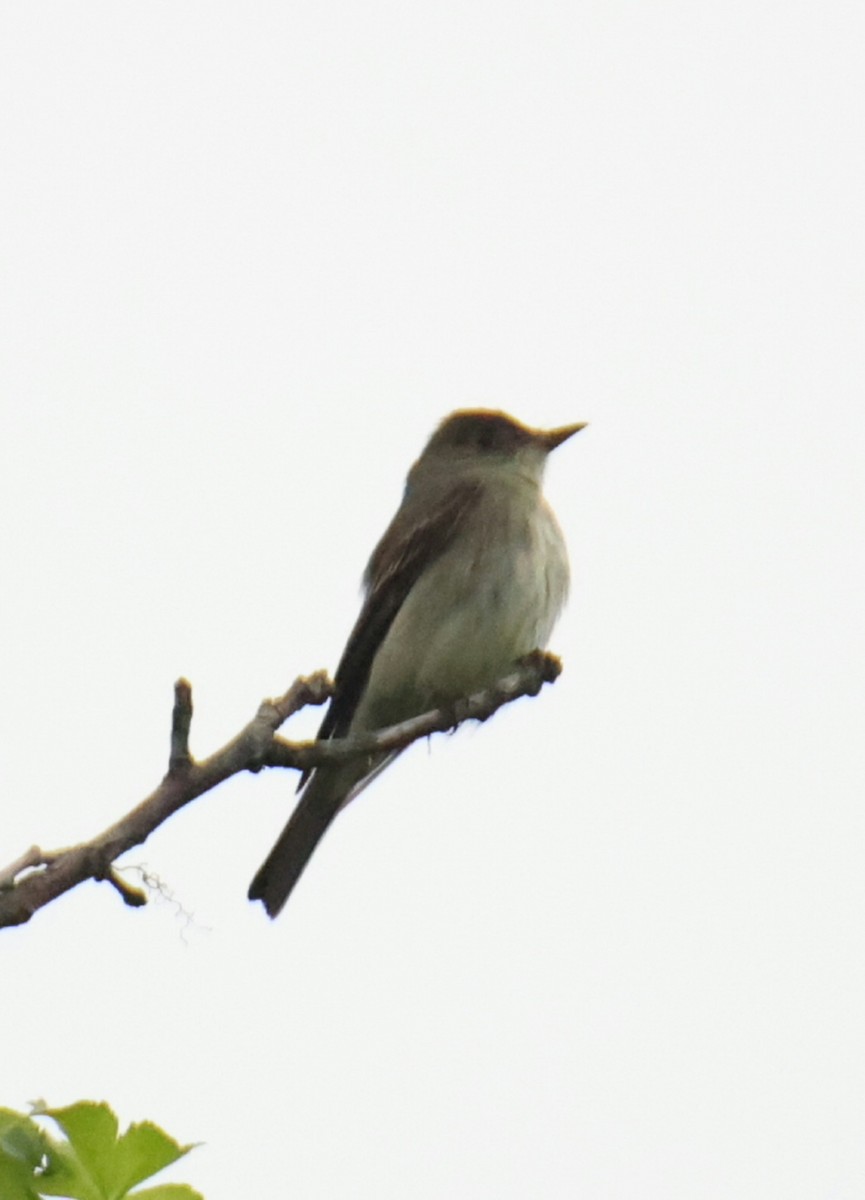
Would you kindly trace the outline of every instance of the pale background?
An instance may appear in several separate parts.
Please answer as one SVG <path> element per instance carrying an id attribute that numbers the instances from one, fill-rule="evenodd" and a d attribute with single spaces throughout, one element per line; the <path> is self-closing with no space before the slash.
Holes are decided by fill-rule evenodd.
<path id="1" fill-rule="evenodd" d="M 858 5 L 823 3 L 182 3 L 6 3 L 0 12 L 0 474 L 3 613 L 0 859 L 93 835 L 149 791 L 166 769 L 172 682 L 185 673 L 195 686 L 194 752 L 213 751 L 299 673 L 334 665 L 355 614 L 364 560 L 399 500 L 404 473 L 441 415 L 467 403 L 500 406 L 533 424 L 592 423 L 552 460 L 547 488 L 571 547 L 576 587 L 552 642 L 567 664 L 558 685 L 474 728 L 414 749 L 335 825 L 278 922 L 245 901 L 245 888 L 292 804 L 292 776 L 240 777 L 177 816 L 128 861 L 147 864 L 174 897 L 133 913 L 107 887 L 85 886 L 0 939 L 0 1104 L 107 1098 L 125 1120 L 153 1117 L 181 1139 L 207 1143 L 175 1171 L 215 1200 L 275 1197 L 861 1198 L 865 1193 L 865 831 L 862 343 L 865 327 L 863 24 Z"/>

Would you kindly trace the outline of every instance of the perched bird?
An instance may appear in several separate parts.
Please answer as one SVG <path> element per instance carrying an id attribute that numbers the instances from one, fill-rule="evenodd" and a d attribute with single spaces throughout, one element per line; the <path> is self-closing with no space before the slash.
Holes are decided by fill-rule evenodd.
<path id="1" fill-rule="evenodd" d="M 529 652 L 545 648 L 569 589 L 568 559 L 561 531 L 540 490 L 547 455 L 583 427 L 584 422 L 546 431 L 529 428 L 500 411 L 466 410 L 453 413 L 438 426 L 408 476 L 402 503 L 372 555 L 364 574 L 365 600 L 337 669 L 334 694 L 318 735 L 321 740 L 380 729 L 456 701 L 495 683 Z M 296 809 L 249 887 L 249 899 L 260 899 L 272 918 L 282 909 L 315 848 L 339 810 L 396 757 L 396 752 L 317 767 L 301 781 L 302 793 Z"/>

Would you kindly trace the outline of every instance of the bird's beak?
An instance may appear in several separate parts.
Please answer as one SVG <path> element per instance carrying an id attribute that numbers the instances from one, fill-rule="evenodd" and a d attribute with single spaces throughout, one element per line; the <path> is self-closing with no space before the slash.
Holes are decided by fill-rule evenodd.
<path id="1" fill-rule="evenodd" d="M 566 440 L 586 427 L 587 421 L 540 432 L 540 439 L 544 444 L 549 452 L 561 445 Z"/>

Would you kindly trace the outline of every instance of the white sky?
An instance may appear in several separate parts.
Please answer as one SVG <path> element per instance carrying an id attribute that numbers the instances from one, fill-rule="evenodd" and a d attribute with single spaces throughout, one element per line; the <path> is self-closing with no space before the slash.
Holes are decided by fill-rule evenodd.
<path id="1" fill-rule="evenodd" d="M 193 751 L 209 754 L 297 674 L 335 664 L 356 611 L 363 563 L 399 499 L 404 473 L 438 419 L 454 407 L 488 403 L 535 424 L 592 423 L 552 461 L 548 490 L 572 550 L 575 592 L 552 643 L 567 665 L 558 685 L 475 728 L 412 750 L 334 825 L 281 919 L 271 925 L 244 891 L 293 803 L 293 776 L 240 777 L 177 816 L 128 861 L 148 864 L 177 899 L 133 913 L 107 887 L 85 886 L 2 938 L 1 1104 L 107 1098 L 126 1120 L 152 1117 L 181 1139 L 207 1143 L 173 1173 L 217 1200 L 254 1196 L 393 1198 L 575 1196 L 621 1200 L 852 1200 L 865 1194 L 865 900 L 862 393 L 865 300 L 863 18 L 855 4 L 765 3 L 188 3 L 5 3 L 0 14 L 0 554 L 3 594 L 0 860 L 92 835 L 138 801 L 165 772 L 173 680 L 185 673 L 194 685 Z M 306 736 L 319 713 L 285 729 Z"/>

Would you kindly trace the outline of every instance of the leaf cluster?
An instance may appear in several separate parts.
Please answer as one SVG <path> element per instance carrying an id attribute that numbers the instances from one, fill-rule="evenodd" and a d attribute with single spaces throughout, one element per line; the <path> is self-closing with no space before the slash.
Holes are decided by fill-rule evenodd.
<path id="1" fill-rule="evenodd" d="M 165 1184 L 142 1188 L 138 1186 L 188 1153 L 193 1145 L 181 1145 L 152 1122 L 135 1123 L 119 1135 L 117 1117 L 106 1103 L 80 1102 L 60 1109 L 35 1105 L 31 1116 L 0 1107 L 0 1195 L 5 1200 L 43 1200 L 47 1197 L 63 1197 L 69 1200 L 203 1200 L 201 1194 L 185 1184 Z M 60 1138 L 51 1136 L 34 1118 L 51 1118 L 64 1136 Z"/>

